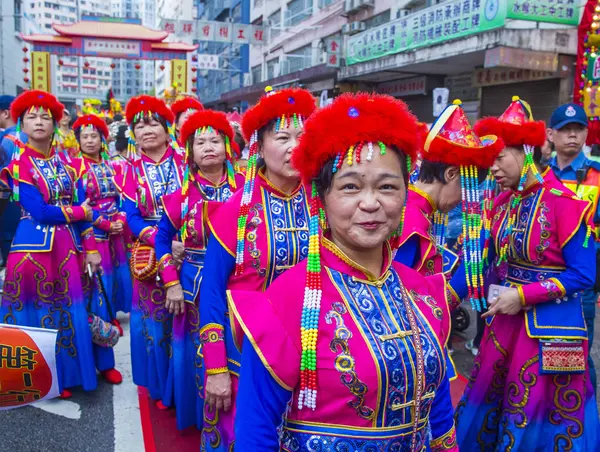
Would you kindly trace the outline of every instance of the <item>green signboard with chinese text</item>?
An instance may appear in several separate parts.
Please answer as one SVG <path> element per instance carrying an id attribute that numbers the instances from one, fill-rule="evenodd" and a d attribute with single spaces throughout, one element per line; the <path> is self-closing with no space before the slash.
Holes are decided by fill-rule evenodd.
<path id="1" fill-rule="evenodd" d="M 562 0 L 563 7 L 559 8 L 556 0 L 449 0 L 350 37 L 347 42 L 346 53 L 346 64 L 351 65 L 427 46 L 435 45 L 451 40 L 503 27 L 507 19 L 520 19 L 559 23 L 571 23 L 571 17 L 576 17 L 575 25 L 579 18 L 579 5 L 570 3 L 579 0 Z M 548 7 L 552 3 L 556 7 Z"/>
<path id="2" fill-rule="evenodd" d="M 507 18 L 542 22 L 557 23 L 571 25 L 578 25 L 579 21 L 579 5 L 582 3 L 578 0 L 508 0 Z"/>

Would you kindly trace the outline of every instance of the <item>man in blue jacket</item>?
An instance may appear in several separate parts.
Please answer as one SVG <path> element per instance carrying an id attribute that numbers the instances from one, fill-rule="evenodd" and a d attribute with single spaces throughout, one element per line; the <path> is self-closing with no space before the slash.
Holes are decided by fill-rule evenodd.
<path id="1" fill-rule="evenodd" d="M 587 157 L 583 151 L 587 136 L 588 120 L 585 111 L 581 106 L 574 104 L 566 104 L 557 108 L 553 113 L 548 124 L 547 135 L 548 140 L 555 154 L 550 161 L 550 166 L 559 180 L 581 198 L 591 202 L 594 210 L 594 221 L 596 228 L 596 240 L 597 260 L 600 247 L 600 213 L 599 209 L 600 173 L 600 163 Z M 591 351 L 594 335 L 594 322 L 599 279 L 597 274 L 596 281 L 596 287 L 591 287 L 584 293 L 583 300 L 584 314 L 588 330 L 589 346 Z M 596 387 L 596 374 L 593 362 L 590 354 L 589 361 L 591 381 L 594 388 Z"/>

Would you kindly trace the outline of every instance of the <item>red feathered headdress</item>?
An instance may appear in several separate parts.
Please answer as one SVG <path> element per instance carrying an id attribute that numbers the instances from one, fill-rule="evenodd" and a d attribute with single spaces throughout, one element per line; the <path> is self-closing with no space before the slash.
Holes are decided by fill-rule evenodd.
<path id="1" fill-rule="evenodd" d="M 234 133 L 232 128 L 224 113 L 211 110 L 202 110 L 194 113 L 188 117 L 183 125 L 180 133 L 180 137 L 182 145 L 186 143 L 190 135 L 192 135 L 200 128 L 209 126 L 218 131 L 223 133 L 228 137 L 230 142 L 233 142 Z"/>
<path id="2" fill-rule="evenodd" d="M 147 112 L 151 112 L 156 114 L 161 117 L 169 123 L 173 124 L 175 118 L 173 113 L 162 100 L 158 99 L 158 98 L 146 95 L 143 95 L 133 98 L 127 103 L 126 110 L 126 120 L 130 126 L 133 124 L 134 118 L 138 113 Z"/>
<path id="3" fill-rule="evenodd" d="M 180 114 L 190 109 L 193 110 L 200 111 L 204 109 L 203 105 L 196 99 L 192 97 L 185 97 L 172 103 L 170 108 L 176 118 Z"/>
<path id="4" fill-rule="evenodd" d="M 268 124 L 271 120 L 282 117 L 291 118 L 294 114 L 306 119 L 315 111 L 316 107 L 315 101 L 311 93 L 305 89 L 295 88 L 284 89 L 276 92 L 268 87 L 265 90 L 266 94 L 262 97 L 258 103 L 247 111 L 243 116 L 241 125 L 243 134 L 246 140 L 249 141 L 252 134 Z"/>
<path id="5" fill-rule="evenodd" d="M 506 146 L 516 147 L 525 145 L 534 146 L 543 146 L 546 140 L 546 124 L 542 121 L 534 121 L 529 104 L 518 97 L 514 96 L 511 104 L 503 114 L 498 118 L 490 117 L 484 118 L 477 122 L 474 127 L 476 133 L 481 136 L 490 134 L 499 136 L 503 141 Z"/>
<path id="6" fill-rule="evenodd" d="M 96 128 L 102 135 L 105 140 L 108 136 L 109 132 L 108 128 L 106 124 L 102 119 L 95 115 L 85 115 L 78 118 L 73 125 L 73 130 L 76 130 L 81 127 L 90 125 Z"/>
<path id="7" fill-rule="evenodd" d="M 502 139 L 492 135 L 481 138 L 474 133 L 461 106 L 461 102 L 457 100 L 451 105 L 446 108 L 433 124 L 425 142 L 422 155 L 424 160 L 458 166 L 474 166 L 486 169 L 491 167 L 504 146 Z"/>
<path id="8" fill-rule="evenodd" d="M 336 98 L 332 104 L 317 111 L 305 124 L 305 128 L 299 145 L 292 154 L 292 163 L 299 172 L 305 182 L 310 182 L 319 172 L 325 163 L 359 143 L 383 143 L 387 146 L 393 146 L 406 154 L 414 162 L 421 143 L 421 133 L 416 117 L 411 113 L 405 103 L 386 95 L 360 93 L 356 94 L 347 93 Z"/>
<path id="9" fill-rule="evenodd" d="M 51 94 L 40 90 L 28 90 L 19 95 L 11 104 L 11 115 L 14 122 L 17 122 L 24 112 L 32 107 L 41 107 L 47 109 L 51 112 L 53 119 L 57 122 L 61 120 L 65 108 L 63 104 L 59 102 L 57 98 Z"/>

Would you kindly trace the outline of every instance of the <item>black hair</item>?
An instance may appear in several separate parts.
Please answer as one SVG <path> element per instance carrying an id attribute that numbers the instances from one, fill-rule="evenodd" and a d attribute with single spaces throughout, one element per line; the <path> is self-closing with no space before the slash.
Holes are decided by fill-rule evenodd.
<path id="1" fill-rule="evenodd" d="M 453 165 L 445 164 L 447 163 L 434 162 L 423 160 L 419 169 L 418 180 L 421 182 L 430 184 L 438 181 L 445 185 L 448 183 L 445 176 L 445 171 Z M 487 176 L 488 171 L 480 168 L 478 171 L 478 182 L 479 184 L 483 183 Z"/>
<path id="2" fill-rule="evenodd" d="M 114 118 L 114 122 L 122 121 L 123 120 L 123 116 L 119 114 L 115 114 L 117 115 L 114 115 L 113 120 Z"/>
<path id="3" fill-rule="evenodd" d="M 126 125 L 120 125 L 118 129 L 116 134 L 115 145 L 115 149 L 119 152 L 121 152 L 127 149 L 128 142 L 127 133 L 128 126 Z"/>
<path id="4" fill-rule="evenodd" d="M 331 188 L 334 176 L 333 170 L 333 166 L 335 158 L 332 158 L 325 163 L 317 176 L 313 179 L 319 196 L 322 202 L 324 203 L 325 195 Z M 387 148 L 396 154 L 400 160 L 405 187 L 408 190 L 408 184 L 409 176 L 407 168 L 407 162 L 406 155 L 401 151 L 394 147 L 389 147 Z"/>

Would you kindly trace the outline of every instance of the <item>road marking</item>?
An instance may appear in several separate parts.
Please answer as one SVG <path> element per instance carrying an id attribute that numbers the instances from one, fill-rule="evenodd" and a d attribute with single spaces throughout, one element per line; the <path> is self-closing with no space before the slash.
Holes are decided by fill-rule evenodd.
<path id="1" fill-rule="evenodd" d="M 114 452 L 144 452 L 144 447 L 138 398 L 138 390 L 132 379 L 130 347 L 130 332 L 128 316 L 119 315 L 119 319 L 124 331 L 124 335 L 115 347 L 115 355 L 116 369 L 122 373 L 123 381 L 120 385 L 113 385 L 113 391 L 114 429 Z"/>
<path id="2" fill-rule="evenodd" d="M 56 399 L 49 399 L 34 403 L 31 406 L 38 409 L 70 419 L 79 420 L 81 416 L 81 408 L 78 403 L 66 400 Z"/>

